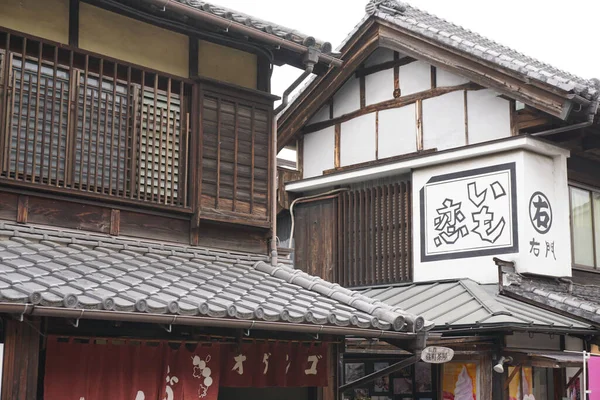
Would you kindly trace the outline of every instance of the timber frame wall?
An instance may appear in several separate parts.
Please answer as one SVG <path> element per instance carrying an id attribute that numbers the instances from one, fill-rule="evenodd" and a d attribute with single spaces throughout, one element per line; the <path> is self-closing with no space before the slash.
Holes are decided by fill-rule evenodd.
<path id="1" fill-rule="evenodd" d="M 266 252 L 266 236 L 270 223 L 270 172 L 273 96 L 267 93 L 198 77 L 191 79 L 178 77 L 0 27 L 0 218 L 24 223 L 29 222 L 107 233 L 256 252 Z M 197 60 L 190 62 L 190 70 L 197 69 Z"/>

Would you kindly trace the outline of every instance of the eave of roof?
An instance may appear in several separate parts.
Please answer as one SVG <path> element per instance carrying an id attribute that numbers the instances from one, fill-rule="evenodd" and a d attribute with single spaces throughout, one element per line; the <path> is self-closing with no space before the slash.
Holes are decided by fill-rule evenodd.
<path id="1" fill-rule="evenodd" d="M 368 288 L 361 291 L 365 295 L 413 313 L 418 313 L 434 323 L 433 332 L 446 332 L 497 331 L 516 330 L 550 332 L 592 332 L 596 329 L 587 323 L 563 316 L 515 299 L 500 295 L 498 291 L 498 285 L 480 284 L 469 279 L 416 283 L 403 285 Z"/>
<path id="2" fill-rule="evenodd" d="M 553 111 L 549 108 L 544 111 L 563 119 L 567 117 L 571 108 L 569 104 L 573 101 L 582 103 L 590 118 L 594 117 L 599 108 L 600 80 L 596 79 L 588 80 L 560 70 L 538 60 L 526 56 L 447 21 L 395 0 L 379 0 L 370 2 L 367 6 L 367 14 L 341 44 L 338 49 L 342 54 L 343 59 L 348 63 L 348 55 L 355 51 L 355 44 L 358 37 L 365 34 L 367 28 L 375 23 L 385 24 L 436 44 L 457 54 L 485 65 L 490 65 L 512 76 L 518 77 L 524 87 L 536 85 L 540 89 L 548 91 L 549 96 L 565 98 L 562 109 Z M 286 109 L 278 115 L 278 124 L 281 132 L 279 145 L 284 147 L 301 124 L 294 122 L 293 127 L 289 126 L 288 121 L 297 111 L 300 106 L 306 111 L 308 98 L 314 104 L 314 96 L 310 96 L 326 79 L 326 75 L 310 79 L 297 93 Z M 527 104 L 523 95 L 517 89 L 515 93 Z M 328 75 L 344 73 L 337 71 L 329 71 Z M 303 119 L 305 124 L 310 115 Z M 290 128 L 295 132 L 288 132 Z"/>
<path id="3" fill-rule="evenodd" d="M 311 36 L 301 33 L 296 30 L 254 17 L 244 13 L 200 0 L 174 0 L 170 1 L 158 0 L 141 0 L 167 11 L 167 9 L 194 19 L 201 19 L 222 28 L 226 32 L 230 31 L 246 36 L 251 37 L 260 42 L 276 47 L 283 47 L 296 53 L 303 54 L 307 52 L 309 48 L 317 50 L 319 61 L 328 64 L 340 65 L 340 62 L 332 52 L 331 43 L 318 40 Z"/>
<path id="4" fill-rule="evenodd" d="M 179 324 L 313 332 L 360 335 L 367 337 L 405 337 L 433 326 L 423 319 L 284 265 L 272 266 L 265 256 L 214 250 L 180 245 L 111 237 L 106 235 L 35 226 L 26 226 L 0 221 L 0 312 L 81 318 Z"/>

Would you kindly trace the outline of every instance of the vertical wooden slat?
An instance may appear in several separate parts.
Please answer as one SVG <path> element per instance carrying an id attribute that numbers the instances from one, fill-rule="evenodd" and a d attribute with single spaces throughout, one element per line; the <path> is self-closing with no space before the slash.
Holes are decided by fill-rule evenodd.
<path id="1" fill-rule="evenodd" d="M 117 105 L 117 76 L 118 64 L 114 61 L 113 68 L 113 82 L 112 105 L 111 132 L 111 136 L 108 166 L 109 170 L 109 188 L 108 194 L 113 196 L 113 161 L 115 142 L 114 144 L 115 136 L 115 120 L 118 114 L 116 109 Z M 119 171 L 117 166 L 116 177 L 117 181 L 116 190 L 116 195 L 118 195 L 118 183 Z M 108 106 L 107 108 L 107 121 L 108 119 Z M 106 152 L 105 150 L 104 157 L 106 160 Z M 119 159 L 121 155 L 117 155 L 117 159 Z M 106 141 L 104 147 L 106 149 Z M 108 99 L 108 93 L 107 96 Z"/>
<path id="2" fill-rule="evenodd" d="M 23 43 L 21 57 L 21 69 L 20 90 L 19 109 L 19 113 L 17 117 L 17 128 L 16 145 L 15 168 L 15 179 L 19 180 L 19 163 L 20 153 L 21 131 L 21 126 L 22 124 L 21 117 L 23 114 L 23 97 L 25 76 L 26 48 L 27 38 L 23 38 Z M 28 123 L 27 121 L 26 130 L 26 136 Z M 10 134 L 12 138 L 12 131 Z"/>
<path id="3" fill-rule="evenodd" d="M 82 99 L 83 103 L 82 117 L 81 142 L 79 174 L 79 189 L 82 190 L 83 186 L 84 153 L 85 141 L 85 136 L 87 120 L 87 97 L 89 74 L 89 55 L 85 55 L 84 76 L 84 86 Z M 91 100 L 90 107 L 90 128 L 89 132 L 90 138 L 88 142 L 88 150 L 91 143 L 91 134 L 93 122 L 93 95 L 94 91 L 92 89 L 90 99 Z M 76 119 L 73 124 L 76 129 L 78 122 Z M 79 93 L 76 93 L 76 99 L 79 99 Z M 73 148 L 74 150 L 76 146 L 74 143 Z M 79 109 L 78 105 L 75 109 Z"/>
<path id="4" fill-rule="evenodd" d="M 238 104 L 236 101 L 234 104 L 234 149 L 233 172 L 233 182 L 232 205 L 232 211 L 236 211 L 237 192 L 238 176 L 238 157 L 239 135 L 238 128 L 239 130 L 238 122 Z"/>
<path id="5" fill-rule="evenodd" d="M 342 253 L 343 245 L 341 238 L 343 233 L 342 228 L 342 204 L 343 192 L 337 196 L 336 203 L 337 203 L 336 224 L 336 232 L 335 236 L 336 250 L 336 260 L 334 265 L 334 269 L 333 282 L 342 285 L 343 279 L 342 271 L 343 269 L 342 259 L 343 259 Z"/>
<path id="6" fill-rule="evenodd" d="M 180 139 L 180 161 L 178 175 L 183 168 L 183 180 L 179 178 L 179 188 L 177 193 L 178 203 L 179 205 L 183 204 L 184 208 L 188 206 L 188 170 L 192 164 L 189 161 L 189 156 L 193 154 L 189 147 L 190 135 L 190 115 L 189 110 L 185 109 L 185 130 L 183 127 L 184 103 L 184 97 L 185 93 L 184 88 L 184 83 L 180 81 Z M 197 93 L 194 91 L 198 88 L 193 88 L 191 93 L 192 99 L 193 112 L 196 117 L 194 120 L 194 128 L 197 123 L 197 116 L 199 108 L 197 101 Z M 182 143 L 186 143 L 184 149 L 181 149 Z M 198 132 L 198 130 L 193 130 L 193 132 Z"/>
<path id="7" fill-rule="evenodd" d="M 365 108 L 366 104 L 366 78 L 364 74 L 361 74 L 360 78 L 359 79 L 360 101 L 360 107 L 361 109 Z M 364 65 L 361 66 L 364 67 Z"/>
<path id="8" fill-rule="evenodd" d="M 90 155 L 89 153 L 90 160 L 88 160 L 88 172 L 87 178 L 88 191 L 90 191 L 92 186 L 96 192 L 98 189 L 98 185 L 97 185 L 99 173 L 98 168 L 99 158 L 99 144 L 101 132 L 101 119 L 102 97 L 102 91 L 104 71 L 104 60 L 100 59 L 99 73 L 98 80 L 98 92 L 97 97 L 98 97 L 96 129 L 96 143 L 95 147 L 94 168 L 94 180 L 93 185 L 90 185 L 90 176 L 92 175 L 90 171 L 91 147 L 90 148 Z M 92 133 L 90 130 L 90 144 L 92 140 Z M 101 180 L 100 187 L 101 187 L 103 183 Z M 104 130 L 104 134 L 106 133 Z"/>
<path id="9" fill-rule="evenodd" d="M 58 87 L 57 77 L 58 63 L 58 47 L 54 47 L 53 69 L 52 88 L 52 96 L 50 96 L 51 106 L 50 128 L 49 135 L 50 143 L 48 151 L 48 177 L 47 182 L 50 186 L 52 175 L 52 160 L 53 142 L 55 118 L 55 112 L 56 98 L 59 102 L 59 112 L 61 112 L 59 116 L 59 121 L 62 120 L 62 107 L 63 83 L 60 86 L 60 96 L 57 95 Z M 59 176 L 60 152 L 61 126 L 60 122 L 57 130 L 58 142 L 56 177 L 56 183 L 58 186 Z M 45 134 L 43 130 L 42 135 L 42 147 L 40 171 L 40 181 L 42 181 L 43 177 L 45 153 L 46 147 Z M 43 127 L 46 128 L 46 120 L 47 106 L 49 94 L 49 86 L 47 83 L 45 87 Z"/>
<path id="10" fill-rule="evenodd" d="M 464 94 L 464 123 L 465 129 L 464 127 L 465 135 L 465 145 L 469 145 L 469 136 L 468 115 L 468 93 L 465 89 Z"/>
<path id="11" fill-rule="evenodd" d="M 40 97 L 41 81 L 42 59 L 43 45 L 41 41 L 38 44 L 38 57 L 36 89 L 36 100 L 34 120 L 33 145 L 32 153 L 31 170 L 31 183 L 35 182 L 36 170 L 36 162 L 38 137 L 39 119 L 39 107 Z M 26 155 L 25 161 L 27 164 L 28 158 Z M 40 171 L 40 177 L 42 172 Z M 45 112 L 44 117 L 45 119 Z M 30 87 L 31 90 L 31 84 Z"/>
<path id="12" fill-rule="evenodd" d="M 10 99 L 10 107 L 7 112 L 6 118 L 6 122 L 4 125 L 5 129 L 4 148 L 4 169 L 8 172 L 7 176 L 10 177 L 10 150 L 12 147 L 12 131 L 13 127 L 12 122 L 12 116 L 15 111 L 15 103 L 16 73 L 13 73 L 12 77 L 12 81 L 10 91 L 11 92 Z M 12 70 L 12 53 L 11 56 L 8 60 L 10 64 L 9 75 Z"/>
<path id="13" fill-rule="evenodd" d="M 0 91 L 1 95 L 0 106 L 0 143 L 7 144 L 7 136 L 11 136 L 11 132 L 7 129 L 4 130 L 1 128 L 6 126 L 5 119 L 9 119 L 8 110 L 8 98 L 10 78 L 10 73 L 12 66 L 12 53 L 10 53 L 10 41 L 11 37 L 10 33 L 6 33 L 6 37 L 4 51 L 1 64 L 0 65 Z M 7 169 L 7 163 L 6 146 L 0 154 L 0 161 L 4 167 L 2 168 Z M 13 111 L 11 107 L 10 112 Z"/>
<path id="14" fill-rule="evenodd" d="M 383 205 L 382 214 L 382 227 L 384 231 L 383 241 L 382 242 L 383 248 L 385 275 L 385 279 L 390 282 L 391 278 L 390 268 L 389 235 L 390 235 L 389 228 L 390 213 L 389 200 L 389 188 L 386 184 L 382 188 L 382 201 Z"/>
<path id="15" fill-rule="evenodd" d="M 406 205 L 405 209 L 406 227 L 405 233 L 406 237 L 406 244 L 405 246 L 407 255 L 406 266 L 408 273 L 407 280 L 412 280 L 413 275 L 412 266 L 412 221 L 411 217 L 412 209 L 412 192 L 411 183 L 407 181 L 406 186 Z"/>
<path id="16" fill-rule="evenodd" d="M 217 158 L 216 169 L 217 167 L 216 174 L 216 190 L 215 205 L 215 209 L 219 209 L 220 187 L 220 174 L 221 166 L 220 168 L 221 154 L 221 99 L 219 96 L 217 99 Z"/>
<path id="17" fill-rule="evenodd" d="M 251 112 L 251 178 L 250 201 L 250 214 L 253 214 L 254 210 L 255 184 L 255 142 L 256 138 L 255 123 L 255 109 L 253 105 Z"/>
<path id="18" fill-rule="evenodd" d="M 341 124 L 339 123 L 335 125 L 334 136 L 335 137 L 334 142 L 334 167 L 336 168 L 340 168 L 341 158 L 340 145 L 341 147 Z"/>
<path id="19" fill-rule="evenodd" d="M 118 117 L 118 124 L 116 128 L 118 133 L 117 142 L 116 179 L 115 195 L 126 197 L 126 191 L 125 182 L 126 180 L 126 171 L 125 167 L 126 163 L 126 151 L 122 147 L 122 142 L 127 140 L 128 132 L 127 130 L 123 131 L 123 111 L 124 107 L 123 102 L 123 97 L 120 95 L 118 103 L 118 110 L 113 116 L 113 120 Z M 121 159 L 124 158 L 123 163 L 123 180 L 121 180 Z M 111 161 L 113 156 L 112 151 L 114 147 L 114 142 L 111 148 Z M 117 65 L 115 63 L 115 70 L 118 75 Z M 114 99 L 115 105 L 117 102 L 116 96 Z M 129 101 L 129 97 L 128 95 L 126 105 Z M 129 88 L 126 89 L 129 93 Z M 114 122 L 113 124 L 113 130 L 114 128 Z"/>
<path id="20" fill-rule="evenodd" d="M 399 61 L 399 54 L 398 52 L 394 52 L 394 60 L 396 63 L 393 70 L 394 76 L 394 90 L 393 94 L 394 98 L 398 98 L 402 95 L 401 94 L 399 79 L 399 70 L 400 68 L 397 62 Z"/>
<path id="21" fill-rule="evenodd" d="M 136 117 L 134 110 L 135 98 L 135 90 L 132 95 L 131 68 L 129 65 L 127 68 L 127 92 L 125 110 L 125 133 L 128 140 L 126 145 L 125 154 L 123 180 L 123 196 L 127 197 L 127 184 L 128 178 L 130 183 L 129 190 L 129 194 L 130 198 L 133 198 L 134 190 L 134 172 L 135 156 L 136 154 L 133 149 L 133 145 L 136 136 L 135 123 L 134 121 Z M 129 163 L 127 159 L 127 153 L 129 153 Z M 131 142 L 131 147 L 129 144 L 129 139 Z"/>
<path id="22" fill-rule="evenodd" d="M 71 49 L 69 53 L 69 84 L 67 88 L 67 110 L 66 131 L 67 131 L 65 147 L 65 177 L 64 186 L 68 186 L 73 187 L 74 176 L 75 174 L 74 168 L 75 164 L 75 150 L 77 135 L 77 130 L 79 110 L 79 101 L 80 79 L 81 71 L 73 69 L 74 59 L 74 53 Z M 61 102 L 59 124 L 59 130 L 62 125 L 62 97 Z M 85 128 L 85 124 L 82 124 L 82 133 Z M 81 153 L 84 150 L 82 145 Z M 60 142 L 57 147 L 60 148 Z M 57 186 L 59 181 L 57 178 Z M 51 165 L 51 160 L 49 160 Z"/>
<path id="23" fill-rule="evenodd" d="M 108 188 L 105 183 L 106 173 L 107 168 L 111 168 L 111 164 L 110 160 L 107 160 L 107 153 L 108 131 L 109 127 L 108 123 L 109 117 L 109 108 L 110 94 L 108 91 L 105 93 L 104 110 L 104 127 L 102 137 L 103 137 L 102 152 L 102 156 L 100 168 L 101 168 L 101 176 L 100 183 L 95 190 L 101 193 L 106 193 L 106 189 Z M 100 160 L 99 150 L 96 153 L 96 161 Z M 98 141 L 101 135 L 98 135 L 97 140 L 97 149 L 98 147 Z M 102 90 L 99 95 L 99 99 L 103 98 L 102 97 Z M 116 87 L 116 83 L 113 82 L 113 87 Z M 99 101 L 99 108 L 101 103 Z M 96 175 L 96 180 L 98 178 Z"/>
<path id="24" fill-rule="evenodd" d="M 415 104 L 416 115 L 417 135 L 416 142 L 417 151 L 419 151 L 423 150 L 423 130 L 422 107 L 422 100 L 417 100 Z"/>
<path id="25" fill-rule="evenodd" d="M 145 72 L 142 70 L 141 87 L 134 86 L 134 89 L 133 104 L 132 103 L 133 111 L 132 122 L 133 126 L 131 134 L 132 140 L 132 144 L 130 166 L 130 188 L 131 198 L 134 198 L 137 191 L 137 199 L 139 200 L 141 196 L 141 180 L 136 183 L 136 173 L 139 169 L 141 175 L 142 166 L 141 165 L 141 155 L 138 161 L 138 139 L 143 128 L 143 105 L 140 103 L 144 95 Z M 128 69 L 128 80 L 131 81 L 131 68 Z M 140 115 L 139 125 L 138 123 L 138 114 Z"/>
<path id="26" fill-rule="evenodd" d="M 375 159 L 378 160 L 379 158 L 379 111 L 376 111 L 375 116 Z"/>
<path id="27" fill-rule="evenodd" d="M 364 203 L 363 201 L 362 190 L 358 190 L 354 192 L 356 197 L 357 204 L 355 218 L 357 222 L 356 225 L 355 235 L 354 246 L 356 250 L 356 261 L 358 273 L 357 276 L 358 285 L 364 285 L 365 283 L 363 272 L 363 254 L 362 250 L 363 228 L 364 218 L 362 218 Z"/>
<path id="28" fill-rule="evenodd" d="M 120 210 L 115 209 L 111 209 L 111 220 L 110 231 L 110 235 L 117 236 L 120 234 Z"/>
<path id="29" fill-rule="evenodd" d="M 140 89 L 139 104 L 140 123 L 139 126 L 139 162 L 142 163 L 141 153 L 145 151 L 146 156 L 144 162 L 144 168 L 142 173 L 141 165 L 139 166 L 140 172 L 140 179 L 138 183 L 138 200 L 141 199 L 146 200 L 148 185 L 148 166 L 149 162 L 148 158 L 149 140 L 148 135 L 150 127 L 150 106 L 145 106 L 144 103 L 146 89 L 145 82 L 145 72 L 142 70 L 142 85 Z M 144 144 L 141 139 L 144 128 L 144 117 L 146 120 L 146 143 Z M 144 178 L 143 189 L 141 180 L 142 176 Z M 144 113 L 144 109 L 148 110 Z"/>
<path id="30" fill-rule="evenodd" d="M 156 164 L 156 142 L 158 119 L 158 98 L 157 100 L 158 92 L 158 74 L 154 73 L 153 106 L 153 113 L 152 138 L 151 155 L 152 161 L 150 164 L 151 168 L 150 177 L 150 196 L 148 200 L 148 192 L 146 192 L 146 200 L 153 201 L 154 199 L 154 191 L 155 187 L 158 188 L 158 197 L 160 200 L 160 189 L 155 180 L 154 173 L 156 169 L 155 162 Z M 158 167 L 159 178 L 160 176 L 160 164 Z M 148 158 L 148 151 L 145 152 Z M 148 180 L 149 176 L 146 176 L 146 180 Z M 148 166 L 148 159 L 146 163 Z M 147 139 L 148 141 L 148 134 Z"/>
<path id="31" fill-rule="evenodd" d="M 172 206 L 174 204 L 175 194 L 175 182 L 174 177 L 179 171 L 175 169 L 175 152 L 174 147 L 176 134 L 175 130 L 176 118 L 173 118 L 173 138 L 171 141 L 171 98 L 172 82 L 171 78 L 168 78 L 167 83 L 167 108 L 166 113 L 167 117 L 166 130 L 165 134 L 166 136 L 164 161 L 165 165 L 165 195 L 164 201 L 165 205 L 168 204 L 168 199 L 170 198 Z M 181 118 L 181 111 L 183 107 L 184 98 L 180 98 L 180 127 L 182 123 Z M 169 166 L 171 166 L 170 182 L 169 181 Z M 180 165 L 181 167 L 182 157 L 180 154 Z M 170 197 L 168 192 L 169 188 L 169 182 L 170 184 Z M 173 154 L 169 159 L 169 153 Z M 181 133 L 180 135 L 180 141 L 181 139 Z"/>
<path id="32" fill-rule="evenodd" d="M 360 284 L 360 275 L 358 259 L 358 249 L 356 245 L 357 242 L 359 221 L 358 220 L 358 205 L 357 196 L 355 191 L 351 191 L 352 205 L 352 252 L 353 276 L 354 278 L 353 285 L 356 286 Z"/>
<path id="33" fill-rule="evenodd" d="M 377 277 L 377 271 L 376 248 L 376 200 L 375 191 L 374 187 L 369 189 L 370 201 L 370 213 L 369 217 L 370 227 L 370 259 L 371 281 L 375 284 Z"/>
<path id="34" fill-rule="evenodd" d="M 436 67 L 432 65 L 431 68 L 431 79 L 430 77 L 431 85 L 431 89 L 433 89 L 437 87 L 437 72 Z"/>
<path id="35" fill-rule="evenodd" d="M 399 204 L 398 208 L 399 214 L 399 227 L 398 225 L 399 233 L 399 239 L 398 244 L 397 251 L 399 255 L 399 262 L 401 274 L 400 275 L 401 279 L 406 280 L 408 275 L 407 273 L 408 271 L 406 264 L 407 259 L 405 250 L 406 242 L 406 207 L 405 200 L 406 186 L 404 182 L 400 183 Z"/>
<path id="36" fill-rule="evenodd" d="M 19 195 L 17 205 L 17 216 L 16 221 L 19 223 L 23 223 L 23 224 L 27 223 L 28 219 L 29 197 L 30 196 L 23 195 Z"/>

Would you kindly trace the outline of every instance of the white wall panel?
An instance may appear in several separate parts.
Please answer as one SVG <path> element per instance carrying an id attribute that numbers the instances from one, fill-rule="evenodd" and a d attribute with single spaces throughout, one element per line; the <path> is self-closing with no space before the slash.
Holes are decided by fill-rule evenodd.
<path id="1" fill-rule="evenodd" d="M 303 170 L 303 178 L 308 178 L 322 175 L 322 171 L 334 168 L 335 127 L 332 126 L 319 131 L 304 135 Z"/>
<path id="2" fill-rule="evenodd" d="M 436 81 L 437 87 L 442 87 L 455 86 L 465 84 L 469 82 L 469 80 L 463 77 L 447 71 L 436 67 Z"/>
<path id="3" fill-rule="evenodd" d="M 366 105 L 369 105 L 393 99 L 394 85 L 394 74 L 393 69 L 389 69 L 365 76 L 365 101 Z"/>
<path id="4" fill-rule="evenodd" d="M 483 142 L 510 136 L 511 135 L 510 124 L 510 105 L 509 101 L 498 97 L 494 91 L 487 89 L 486 90 L 472 91 L 467 92 L 468 124 L 468 140 L 470 144 Z"/>
<path id="5" fill-rule="evenodd" d="M 329 120 L 330 114 L 330 106 L 331 105 L 327 104 L 321 108 L 308 122 L 307 125 L 325 121 Z"/>
<path id="6" fill-rule="evenodd" d="M 465 145 L 465 126 L 464 103 L 464 91 L 457 91 L 440 96 L 424 100 L 423 103 L 423 145 L 424 149 L 431 149 L 436 148 L 440 150 L 457 147 Z"/>
<path id="7" fill-rule="evenodd" d="M 378 153 L 379 159 L 415 152 L 417 150 L 416 143 L 416 122 L 415 105 L 413 104 L 403 107 L 379 112 L 378 137 L 379 141 L 378 146 Z"/>
<path id="8" fill-rule="evenodd" d="M 353 76 L 342 86 L 334 96 L 334 118 L 358 110 L 360 107 L 360 87 L 359 80 Z"/>
<path id="9" fill-rule="evenodd" d="M 340 151 L 340 165 L 345 166 L 373 160 L 375 159 L 376 141 L 375 131 L 376 127 L 376 117 L 375 113 L 371 113 L 353 119 L 341 124 Z"/>
<path id="10" fill-rule="evenodd" d="M 420 92 L 426 90 L 431 89 L 431 68 L 430 64 L 420 61 L 417 61 L 401 66 L 399 70 L 399 79 L 401 94 L 401 96 L 405 96 L 414 93 Z"/>
<path id="11" fill-rule="evenodd" d="M 384 63 L 385 62 L 393 61 L 394 55 L 393 57 L 394 52 L 392 50 L 384 48 L 378 48 L 369 56 L 365 62 L 365 66 L 367 67 Z"/>

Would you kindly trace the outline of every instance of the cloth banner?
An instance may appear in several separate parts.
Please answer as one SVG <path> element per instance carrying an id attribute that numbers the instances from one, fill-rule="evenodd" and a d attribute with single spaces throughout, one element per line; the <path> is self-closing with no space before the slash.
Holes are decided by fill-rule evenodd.
<path id="1" fill-rule="evenodd" d="M 600 356 L 592 356 L 588 361 L 588 379 L 589 385 L 588 389 L 592 392 L 589 395 L 589 400 L 600 400 Z"/>
<path id="2" fill-rule="evenodd" d="M 228 387 L 327 387 L 327 371 L 328 357 L 327 344 L 311 345 L 270 343 L 260 344 L 222 345 L 222 352 L 223 368 L 221 372 L 221 386 Z"/>
<path id="3" fill-rule="evenodd" d="M 91 340 L 89 344 L 67 339 L 48 337 L 47 344 L 44 389 L 44 399 L 49 400 L 218 400 L 219 387 L 308 387 L 327 386 L 328 348 L 326 344 L 310 345 L 289 343 L 263 342 L 236 345 L 224 344 L 199 344 L 192 348 L 184 344 L 174 350 L 166 342 L 133 344 L 126 342 L 115 344 L 109 340 L 102 344 Z"/>

